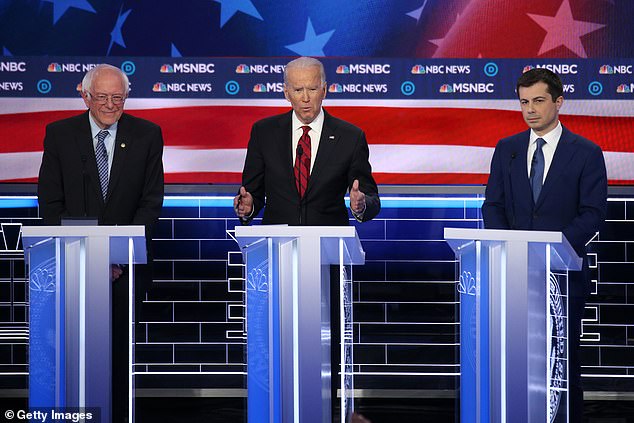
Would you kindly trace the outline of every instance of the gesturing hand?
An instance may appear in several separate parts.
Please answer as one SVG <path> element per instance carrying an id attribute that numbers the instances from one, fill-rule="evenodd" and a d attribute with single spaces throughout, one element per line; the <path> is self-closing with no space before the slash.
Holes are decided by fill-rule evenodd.
<path id="1" fill-rule="evenodd" d="M 350 190 L 350 205 L 352 210 L 356 213 L 362 213 L 365 209 L 366 205 L 365 200 L 365 194 L 359 190 L 359 183 L 358 179 L 355 179 L 352 186 Z"/>
<path id="2" fill-rule="evenodd" d="M 241 186 L 239 194 L 234 197 L 233 205 L 235 212 L 238 217 L 243 218 L 250 216 L 252 212 L 253 208 L 253 198 L 251 194 L 246 190 L 244 186 Z"/>

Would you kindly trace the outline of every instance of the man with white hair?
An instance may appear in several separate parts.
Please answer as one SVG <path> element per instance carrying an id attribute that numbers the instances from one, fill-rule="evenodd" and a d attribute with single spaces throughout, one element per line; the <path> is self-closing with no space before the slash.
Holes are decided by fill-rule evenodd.
<path id="1" fill-rule="evenodd" d="M 262 224 L 278 224 L 324 226 L 344 226 L 349 224 L 350 218 L 344 201 L 345 194 L 349 191 L 351 215 L 361 223 L 372 219 L 380 212 L 380 199 L 369 161 L 369 147 L 364 133 L 360 128 L 332 116 L 322 108 L 322 102 L 328 92 L 323 64 L 315 58 L 301 57 L 288 63 L 284 72 L 284 94 L 293 109 L 286 113 L 263 119 L 253 124 L 242 177 L 242 185 L 234 200 L 234 209 L 242 224 L 248 224 L 264 208 Z M 338 272 L 331 269 L 330 281 L 332 368 L 331 393 L 333 422 L 336 414 L 339 354 L 339 282 Z"/>
<path id="2" fill-rule="evenodd" d="M 129 82 L 126 74 L 114 66 L 101 64 L 87 72 L 82 82 L 82 97 L 89 110 L 79 115 L 47 125 L 44 143 L 44 151 L 38 181 L 38 199 L 40 216 L 45 224 L 56 225 L 64 218 L 95 217 L 101 225 L 145 225 L 146 239 L 149 247 L 153 225 L 157 223 L 162 207 L 164 187 L 162 156 L 163 144 L 161 129 L 153 123 L 124 113 L 123 108 L 129 92 Z M 112 269 L 112 316 L 113 422 L 125 422 L 127 418 L 127 388 L 128 290 L 126 277 L 120 277 L 125 270 L 115 264 Z M 147 266 L 136 266 L 136 299 L 142 299 L 151 281 L 151 272 Z M 148 263 L 151 263 L 151 255 L 148 249 Z"/>

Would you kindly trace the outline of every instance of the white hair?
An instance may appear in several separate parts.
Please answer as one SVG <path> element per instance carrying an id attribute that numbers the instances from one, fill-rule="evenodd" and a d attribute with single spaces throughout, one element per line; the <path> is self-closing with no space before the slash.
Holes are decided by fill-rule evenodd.
<path id="1" fill-rule="evenodd" d="M 284 70 L 284 83 L 286 84 L 288 81 L 288 70 L 294 68 L 300 68 L 298 69 L 313 67 L 318 67 L 320 72 L 321 83 L 324 84 L 326 80 L 325 72 L 323 64 L 318 60 L 314 58 L 310 57 L 300 57 L 289 62 L 286 66 Z"/>
<path id="2" fill-rule="evenodd" d="M 124 87 L 124 91 L 127 96 L 129 89 L 129 81 L 128 77 L 120 68 L 113 66 L 109 64 L 100 64 L 95 67 L 89 70 L 85 75 L 82 81 L 82 93 L 89 93 L 92 83 L 95 77 L 101 72 L 105 70 L 113 71 L 119 74 L 121 78 Z"/>

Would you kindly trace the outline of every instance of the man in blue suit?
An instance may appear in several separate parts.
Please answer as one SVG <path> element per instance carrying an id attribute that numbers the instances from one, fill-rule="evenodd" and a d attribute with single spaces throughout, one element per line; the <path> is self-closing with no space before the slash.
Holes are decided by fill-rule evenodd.
<path id="1" fill-rule="evenodd" d="M 582 271 L 569 273 L 569 330 L 570 422 L 581 422 L 583 414 L 583 391 L 581 385 L 579 356 L 581 323 L 586 298 L 589 292 L 588 265 L 586 255 L 586 244 L 597 232 L 605 219 L 607 204 L 607 177 L 603 154 L 599 146 L 563 127 L 558 118 L 559 111 L 563 104 L 563 87 L 560 78 L 549 70 L 535 68 L 524 73 L 517 82 L 517 90 L 523 117 L 530 129 L 499 141 L 494 152 L 482 211 L 485 228 L 490 229 L 504 229 L 561 231 L 584 262 Z"/>

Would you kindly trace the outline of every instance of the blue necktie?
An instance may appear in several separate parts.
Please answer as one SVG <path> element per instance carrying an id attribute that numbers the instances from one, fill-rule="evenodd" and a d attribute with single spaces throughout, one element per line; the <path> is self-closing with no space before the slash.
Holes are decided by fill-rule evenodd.
<path id="1" fill-rule="evenodd" d="M 108 162 L 108 154 L 106 149 L 104 140 L 110 133 L 106 130 L 102 130 L 97 134 L 98 141 L 96 149 L 96 159 L 100 182 L 101 189 L 103 198 L 105 202 L 107 194 L 108 188 L 108 179 L 109 175 Z"/>
<path id="2" fill-rule="evenodd" d="M 536 141 L 537 146 L 531 161 L 530 179 L 532 188 L 533 196 L 534 203 L 537 203 L 542 187 L 545 167 L 545 161 L 543 153 L 542 148 L 545 143 L 545 140 L 539 137 Z"/>

